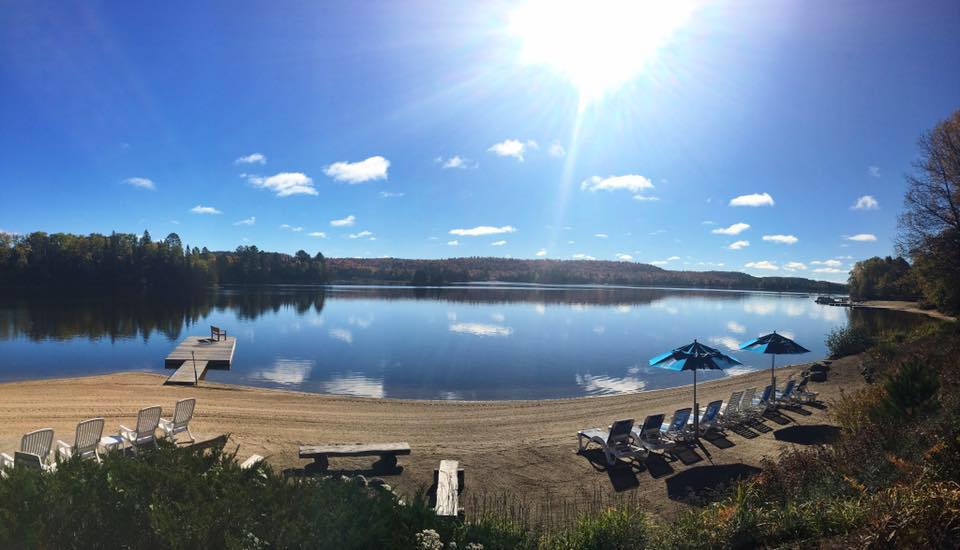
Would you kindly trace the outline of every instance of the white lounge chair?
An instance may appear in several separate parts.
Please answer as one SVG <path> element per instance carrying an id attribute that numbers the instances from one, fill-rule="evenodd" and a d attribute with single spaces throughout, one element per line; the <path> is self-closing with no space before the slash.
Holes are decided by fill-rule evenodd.
<path id="1" fill-rule="evenodd" d="M 670 423 L 660 425 L 661 436 L 673 441 L 685 441 L 691 438 L 692 433 L 687 430 L 687 425 L 692 415 L 692 408 L 683 408 L 675 411 Z"/>
<path id="2" fill-rule="evenodd" d="M 76 428 L 73 446 L 61 440 L 57 440 L 57 453 L 61 456 L 66 459 L 77 456 L 83 459 L 88 459 L 92 458 L 99 462 L 101 461 L 98 450 L 98 446 L 101 439 L 105 423 L 104 418 L 96 418 L 79 422 Z"/>
<path id="3" fill-rule="evenodd" d="M 743 391 L 734 391 L 727 402 L 726 406 L 721 413 L 721 423 L 725 426 L 729 426 L 737 424 L 742 420 L 741 410 L 741 406 Z"/>
<path id="4" fill-rule="evenodd" d="M 54 471 L 56 468 L 56 463 L 46 464 L 38 455 L 17 451 L 19 452 L 15 452 L 13 463 L 15 468 L 20 469 L 29 469 L 39 471 Z"/>
<path id="5" fill-rule="evenodd" d="M 796 380 L 790 379 L 786 384 L 783 391 L 777 391 L 774 401 L 776 405 L 793 403 L 794 397 L 794 390 L 796 386 Z"/>
<path id="6" fill-rule="evenodd" d="M 49 428 L 36 430 L 23 435 L 21 441 L 20 452 L 34 455 L 40 458 L 41 463 L 46 463 L 51 451 L 54 435 L 53 429 Z M 5 453 L 0 453 L 0 468 L 14 465 L 16 459 Z"/>
<path id="7" fill-rule="evenodd" d="M 810 391 L 807 390 L 808 377 L 804 377 L 794 390 L 794 400 L 799 403 L 812 403 L 817 401 L 818 392 Z"/>
<path id="8" fill-rule="evenodd" d="M 751 387 L 744 390 L 741 400 L 740 409 L 742 414 L 747 415 L 751 415 L 757 392 L 757 387 Z"/>
<path id="9" fill-rule="evenodd" d="M 769 410 L 773 407 L 774 401 L 772 398 L 773 394 L 773 386 L 768 384 L 760 396 L 753 399 L 751 403 L 744 402 L 742 406 L 744 417 L 751 420 L 759 419 Z"/>
<path id="10" fill-rule="evenodd" d="M 646 453 L 643 448 L 631 444 L 630 441 L 634 420 L 629 419 L 615 421 L 609 430 L 595 428 L 584 430 L 578 432 L 578 452 L 584 451 L 591 442 L 600 446 L 605 454 L 608 465 L 613 466 L 619 458 L 629 458 L 644 457 Z"/>
<path id="11" fill-rule="evenodd" d="M 702 416 L 699 421 L 699 428 L 701 436 L 711 431 L 721 431 L 723 428 L 719 418 L 719 414 L 723 403 L 722 400 L 716 400 L 708 404 Z"/>
<path id="12" fill-rule="evenodd" d="M 164 434 L 164 437 L 175 437 L 177 433 L 187 432 L 191 443 L 196 440 L 190 431 L 188 425 L 192 418 L 196 402 L 196 398 L 189 398 L 177 401 L 174 413 L 173 418 L 169 420 L 161 418 L 159 422 L 160 427 Z"/>
<path id="13" fill-rule="evenodd" d="M 161 407 L 155 406 L 141 409 L 138 413 L 136 429 L 132 430 L 122 425 L 120 427 L 120 434 L 122 438 L 136 448 L 146 444 L 155 444 L 156 440 L 155 433 L 159 423 L 161 412 Z"/>
<path id="14" fill-rule="evenodd" d="M 631 433 L 636 441 L 649 452 L 670 452 L 679 444 L 662 436 L 661 429 L 665 415 L 663 414 L 655 414 L 647 417 L 642 426 L 633 428 Z"/>

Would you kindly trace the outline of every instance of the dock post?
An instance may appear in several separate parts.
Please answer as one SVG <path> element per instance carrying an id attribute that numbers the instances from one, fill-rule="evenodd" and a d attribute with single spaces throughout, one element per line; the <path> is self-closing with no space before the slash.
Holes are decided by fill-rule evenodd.
<path id="1" fill-rule="evenodd" d="M 195 378 L 195 386 L 198 386 L 198 377 L 196 369 L 195 352 L 191 350 L 191 355 L 192 359 L 193 367 Z"/>

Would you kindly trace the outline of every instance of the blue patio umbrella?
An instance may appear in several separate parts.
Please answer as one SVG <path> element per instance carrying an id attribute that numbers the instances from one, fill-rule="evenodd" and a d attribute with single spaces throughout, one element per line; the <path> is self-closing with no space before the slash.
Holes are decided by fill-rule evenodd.
<path id="1" fill-rule="evenodd" d="M 792 340 L 774 331 L 774 332 L 754 339 L 744 343 L 739 348 L 743 350 L 761 353 L 771 354 L 771 380 L 774 390 L 776 389 L 775 368 L 775 356 L 781 354 L 797 354 L 808 353 L 809 350 L 801 346 Z"/>
<path id="2" fill-rule="evenodd" d="M 692 370 L 694 383 L 693 404 L 695 430 L 698 427 L 699 413 L 696 394 L 697 370 L 717 370 L 743 364 L 736 359 L 716 349 L 705 345 L 695 340 L 690 344 L 676 348 L 649 360 L 649 365 L 655 367 L 678 371 Z"/>

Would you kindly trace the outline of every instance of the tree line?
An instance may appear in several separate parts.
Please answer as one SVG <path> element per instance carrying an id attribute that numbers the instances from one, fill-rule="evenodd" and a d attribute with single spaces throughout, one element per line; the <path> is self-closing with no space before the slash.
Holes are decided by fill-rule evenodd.
<path id="1" fill-rule="evenodd" d="M 960 312 L 960 109 L 923 135 L 919 141 L 920 156 L 914 164 L 914 173 L 907 176 L 907 189 L 904 199 L 904 207 L 898 219 L 897 250 L 901 257 L 873 258 L 857 263 L 851 272 L 849 282 L 851 297 L 855 299 L 920 299 L 922 303 L 948 313 Z"/>

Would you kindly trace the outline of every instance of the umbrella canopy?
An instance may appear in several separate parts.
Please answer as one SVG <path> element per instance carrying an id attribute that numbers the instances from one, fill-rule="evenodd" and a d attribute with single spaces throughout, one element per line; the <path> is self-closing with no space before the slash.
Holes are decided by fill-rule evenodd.
<path id="1" fill-rule="evenodd" d="M 740 347 L 741 350 L 770 354 L 772 355 L 771 366 L 771 380 L 776 390 L 776 383 L 774 371 L 775 365 L 775 356 L 781 354 L 798 354 L 807 353 L 811 351 L 801 346 L 794 341 L 774 331 L 774 332 L 754 339 L 744 343 Z"/>
<path id="2" fill-rule="evenodd" d="M 694 389 L 693 398 L 694 423 L 696 429 L 699 418 L 699 411 L 696 396 L 696 370 L 717 370 L 743 364 L 736 359 L 716 349 L 705 345 L 695 340 L 690 344 L 674 349 L 649 360 L 649 365 L 655 367 L 678 371 L 692 370 L 694 374 Z"/>

